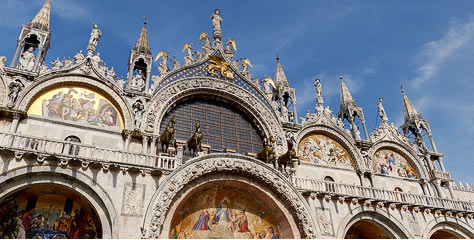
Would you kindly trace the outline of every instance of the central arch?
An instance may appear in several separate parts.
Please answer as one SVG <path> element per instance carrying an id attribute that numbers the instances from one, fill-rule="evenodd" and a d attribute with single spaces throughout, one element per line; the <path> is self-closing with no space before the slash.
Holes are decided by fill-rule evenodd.
<path id="1" fill-rule="evenodd" d="M 177 102 L 183 99 L 198 95 L 209 95 L 218 96 L 229 101 L 233 104 L 237 105 L 250 114 L 251 119 L 255 121 L 257 126 L 261 127 L 262 134 L 267 137 L 273 135 L 276 139 L 276 150 L 277 154 L 283 154 L 287 147 L 284 138 L 285 134 L 280 124 L 280 120 L 276 117 L 276 113 L 271 110 L 255 96 L 250 93 L 246 90 L 232 83 L 220 79 L 203 77 L 197 78 L 184 78 L 171 82 L 161 89 L 155 94 L 145 115 L 146 123 L 142 125 L 143 131 L 152 132 L 158 135 L 160 131 L 159 127 L 162 125 L 162 121 L 165 115 L 173 106 Z"/>
<path id="2" fill-rule="evenodd" d="M 271 231 L 273 226 L 273 233 L 278 234 L 285 238 L 315 238 L 319 236 L 316 230 L 309 206 L 303 197 L 283 175 L 271 167 L 252 158 L 236 154 L 211 154 L 191 160 L 183 165 L 166 178 L 155 193 L 148 207 L 143 227 L 143 237 L 158 238 L 168 238 L 180 233 L 181 227 L 175 228 L 184 221 L 188 221 L 183 228 L 189 233 L 196 224 L 206 230 L 206 225 L 199 225 L 198 221 L 202 210 L 203 218 L 210 220 L 212 211 L 216 211 L 224 205 L 229 205 L 229 212 L 238 213 L 243 217 L 257 219 L 254 214 L 258 208 L 269 216 L 259 219 L 267 222 L 259 226 L 248 226 L 248 231 L 244 228 L 240 228 L 240 233 L 264 234 Z M 207 192 L 215 192 L 215 188 L 228 197 L 228 203 L 223 203 L 221 199 L 214 196 L 209 197 L 209 205 L 194 209 L 192 214 L 185 214 L 179 217 L 183 207 L 187 205 L 188 201 L 198 201 L 198 205 L 205 205 L 208 195 L 201 196 Z M 228 236 L 223 233 L 215 233 L 218 235 L 204 235 L 208 238 L 217 237 L 222 238 Z M 204 233 L 193 233 L 192 237 L 199 237 Z M 233 194 L 240 195 L 243 200 L 237 200 Z M 248 202 L 252 202 L 252 207 L 245 206 Z M 240 234 L 231 234 L 230 237 L 234 238 Z M 216 220 L 216 225 L 211 227 L 219 228 Z M 241 213 L 246 209 L 250 211 Z M 240 202 L 237 206 L 234 202 Z"/>

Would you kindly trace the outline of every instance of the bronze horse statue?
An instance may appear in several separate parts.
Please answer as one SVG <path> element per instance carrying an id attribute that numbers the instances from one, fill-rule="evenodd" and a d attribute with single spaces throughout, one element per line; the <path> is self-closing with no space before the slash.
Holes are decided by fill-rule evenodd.
<path id="1" fill-rule="evenodd" d="M 275 141 L 274 137 L 272 136 L 269 137 L 264 139 L 264 145 L 265 143 L 263 150 L 261 151 L 257 154 L 257 159 L 261 160 L 266 163 L 270 163 L 270 162 L 274 161 L 275 153 L 274 149 L 273 144 Z"/>
<path id="2" fill-rule="evenodd" d="M 196 122 L 196 129 L 195 131 L 191 137 L 187 142 L 187 146 L 190 152 L 191 150 L 194 154 L 195 156 L 196 152 L 201 152 L 201 144 L 203 136 L 201 131 L 200 124 L 199 122 Z"/>
<path id="3" fill-rule="evenodd" d="M 160 137 L 160 141 L 163 154 L 167 152 L 170 145 L 172 146 L 174 145 L 175 131 L 175 127 L 176 121 L 175 116 L 173 116 L 168 123 L 168 124 L 163 133 L 161 133 Z M 166 145 L 166 149 L 165 147 Z"/>
<path id="4" fill-rule="evenodd" d="M 288 148 L 287 152 L 277 158 L 277 167 L 282 171 L 286 172 L 286 167 L 289 166 L 291 167 L 289 168 L 293 168 L 292 162 L 293 161 L 291 160 L 296 158 L 296 152 L 294 149 L 294 145 L 295 141 L 293 136 L 292 136 L 287 139 L 287 142 Z M 298 162 L 299 164 L 299 159 Z"/>

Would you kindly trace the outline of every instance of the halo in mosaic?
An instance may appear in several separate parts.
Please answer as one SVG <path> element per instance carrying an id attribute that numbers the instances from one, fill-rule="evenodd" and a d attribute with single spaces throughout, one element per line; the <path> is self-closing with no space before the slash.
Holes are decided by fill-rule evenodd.
<path id="1" fill-rule="evenodd" d="M 328 165 L 351 168 L 355 166 L 354 162 L 352 158 L 346 149 L 339 143 L 333 139 L 321 134 L 310 134 L 305 137 L 299 142 L 298 147 L 298 155 L 301 160 L 322 165 Z"/>

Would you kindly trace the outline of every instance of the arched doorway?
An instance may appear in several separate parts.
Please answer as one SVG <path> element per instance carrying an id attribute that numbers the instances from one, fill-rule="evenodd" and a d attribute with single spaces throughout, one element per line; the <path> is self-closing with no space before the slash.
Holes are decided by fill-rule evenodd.
<path id="1" fill-rule="evenodd" d="M 451 230 L 445 229 L 443 230 L 439 230 L 433 233 L 430 237 L 430 239 L 464 239 L 464 237 L 458 233 L 455 232 Z"/>
<path id="2" fill-rule="evenodd" d="M 0 200 L 0 238 L 102 238 L 102 226 L 97 213 L 88 200 L 80 194 L 72 189 L 61 185 L 44 183 L 29 185 L 12 193 Z"/>
<path id="3" fill-rule="evenodd" d="M 384 239 L 395 238 L 393 235 L 382 226 L 373 221 L 367 220 L 360 220 L 355 223 L 351 226 L 347 232 L 344 237 L 346 239 Z"/>
<path id="4" fill-rule="evenodd" d="M 240 238 L 250 239 L 255 238 L 279 238 L 282 236 L 289 238 L 294 237 L 288 230 L 290 227 L 287 222 L 288 220 L 275 208 L 275 204 L 270 198 L 263 196 L 259 190 L 249 186 L 242 188 L 243 184 L 239 181 L 217 181 L 202 186 L 195 189 L 182 201 L 174 213 L 169 234 L 169 238 Z"/>

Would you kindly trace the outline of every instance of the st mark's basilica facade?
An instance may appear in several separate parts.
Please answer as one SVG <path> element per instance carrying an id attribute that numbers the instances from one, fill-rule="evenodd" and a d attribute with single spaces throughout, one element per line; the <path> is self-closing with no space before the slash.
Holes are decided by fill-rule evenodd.
<path id="1" fill-rule="evenodd" d="M 246 58 L 237 57 L 235 41 L 223 37 L 221 13 L 217 9 L 211 14 L 212 29 L 199 35 L 199 45 L 186 44 L 184 62 L 172 57 L 165 51 L 151 53 L 145 22 L 135 46 L 131 47 L 126 78 L 118 78 L 113 67 L 106 66 L 96 51 L 102 35 L 100 28 L 94 24 L 85 51 L 80 51 L 72 58 L 57 58 L 49 66 L 44 60 L 50 45 L 50 4 L 48 0 L 34 18 L 22 27 L 14 55 L 10 57 L 0 57 L 0 238 L 328 238 L 474 238 L 474 186 L 455 184 L 443 164 L 443 154 L 438 152 L 428 122 L 416 110 L 406 94 L 402 91 L 404 122 L 400 129 L 389 123 L 381 98 L 378 103 L 379 127 L 370 131 L 366 128 L 363 109 L 354 100 L 342 77 L 340 81 L 340 108 L 337 114 L 324 105 L 322 82 L 315 80 L 315 109 L 304 116 L 297 116 L 295 90 L 287 79 L 278 57 L 274 76 L 255 80 L 250 74 L 251 62 Z M 152 61 L 158 62 L 158 72 L 152 73 Z"/>

